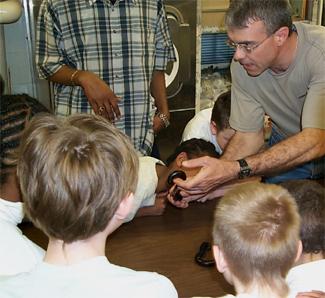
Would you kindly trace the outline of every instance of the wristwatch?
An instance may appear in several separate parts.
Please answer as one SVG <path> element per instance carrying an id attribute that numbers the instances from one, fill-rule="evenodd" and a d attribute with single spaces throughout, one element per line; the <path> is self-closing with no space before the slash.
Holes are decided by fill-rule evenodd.
<path id="1" fill-rule="evenodd" d="M 251 172 L 251 169 L 247 163 L 245 159 L 239 159 L 241 160 L 236 160 L 238 161 L 240 166 L 240 170 L 238 174 L 238 178 L 241 179 L 243 179 L 249 177 Z"/>

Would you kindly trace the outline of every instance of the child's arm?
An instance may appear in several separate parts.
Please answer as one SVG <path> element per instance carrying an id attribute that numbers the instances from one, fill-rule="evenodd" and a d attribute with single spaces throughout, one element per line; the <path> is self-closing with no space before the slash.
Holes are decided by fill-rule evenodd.
<path id="1" fill-rule="evenodd" d="M 162 193 L 156 194 L 155 203 L 153 206 L 143 207 L 139 208 L 139 209 L 136 214 L 135 217 L 150 216 L 155 216 L 162 215 L 164 212 L 166 205 L 167 200 L 166 199 L 166 192 Z"/>

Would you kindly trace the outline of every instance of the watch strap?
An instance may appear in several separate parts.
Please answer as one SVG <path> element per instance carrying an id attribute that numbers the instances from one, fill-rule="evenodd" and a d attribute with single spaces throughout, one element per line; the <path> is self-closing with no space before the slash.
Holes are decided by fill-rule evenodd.
<path id="1" fill-rule="evenodd" d="M 244 159 L 238 159 L 240 160 L 236 160 L 238 161 L 240 166 L 240 170 L 238 174 L 238 178 L 241 179 L 243 179 L 249 177 L 251 173 L 251 169 L 248 164 L 246 160 Z"/>

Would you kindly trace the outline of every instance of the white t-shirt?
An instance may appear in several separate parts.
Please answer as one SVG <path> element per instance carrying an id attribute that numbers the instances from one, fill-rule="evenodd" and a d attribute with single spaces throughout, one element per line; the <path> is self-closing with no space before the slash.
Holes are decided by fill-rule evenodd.
<path id="1" fill-rule="evenodd" d="M 130 269 L 114 265 L 109 262 L 105 256 L 91 258 L 77 264 L 66 266 L 58 266 L 42 262 L 33 270 L 29 273 L 20 274 L 14 277 L 0 277 L 0 298 L 57 298 L 61 297 L 68 298 L 106 298 L 110 297 L 123 298 L 142 298 L 146 297 L 155 298 L 176 298 L 177 294 L 176 290 L 170 280 L 163 276 L 156 273 L 135 271 Z M 123 254 L 123 249 L 120 253 Z"/>
<path id="2" fill-rule="evenodd" d="M 28 239 L 17 226 L 22 220 L 24 215 L 23 210 L 23 203 L 19 202 L 12 202 L 0 199 L 0 235 L 1 239 L 0 243 L 0 275 L 11 275 L 31 270 L 38 263 L 44 258 L 44 250 Z"/>
<path id="3" fill-rule="evenodd" d="M 325 292 L 325 260 L 315 261 L 296 266 L 291 269 L 288 274 L 286 280 L 288 285 L 290 289 L 290 297 L 295 297 L 298 292 L 305 292 L 315 290 L 319 290 Z"/>
<path id="4" fill-rule="evenodd" d="M 216 136 L 211 133 L 210 125 L 212 110 L 212 108 L 207 108 L 197 113 L 187 124 L 183 132 L 182 139 L 183 142 L 192 138 L 200 138 L 210 142 L 213 143 L 216 148 L 216 151 L 220 154 L 222 154 L 222 151 L 218 143 L 217 144 Z"/>
<path id="5" fill-rule="evenodd" d="M 190 297 L 193 298 L 237 298 L 235 297 L 240 298 L 262 298 L 261 295 L 257 294 L 252 294 L 254 293 L 248 294 L 244 293 L 242 294 L 238 294 L 235 296 L 231 294 L 228 294 L 224 296 L 212 297 Z"/>
<path id="6" fill-rule="evenodd" d="M 139 208 L 144 207 L 152 206 L 155 204 L 156 190 L 158 182 L 158 178 L 156 170 L 156 163 L 163 165 L 165 164 L 163 162 L 155 158 L 147 156 L 139 157 L 139 170 L 138 181 L 136 191 L 134 195 L 134 198 L 131 212 L 128 215 L 125 222 L 131 221 L 134 217 Z"/>

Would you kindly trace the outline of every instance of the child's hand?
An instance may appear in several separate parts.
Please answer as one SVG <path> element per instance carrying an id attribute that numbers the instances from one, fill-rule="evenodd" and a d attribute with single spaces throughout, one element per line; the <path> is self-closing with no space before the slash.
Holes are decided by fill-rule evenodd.
<path id="1" fill-rule="evenodd" d="M 156 195 L 155 202 L 154 206 L 150 207 L 152 208 L 153 215 L 162 215 L 164 213 L 166 206 L 167 202 L 166 197 L 166 192 L 164 192 Z"/>
<path id="2" fill-rule="evenodd" d="M 163 192 L 156 195 L 154 205 L 145 207 L 141 207 L 138 211 L 137 210 L 136 217 L 149 216 L 158 216 L 163 214 L 167 203 L 167 199 L 166 198 L 167 192 Z"/>
<path id="3" fill-rule="evenodd" d="M 175 200 L 175 199 L 173 195 L 175 192 L 176 185 L 173 185 L 170 189 L 167 196 L 168 201 L 173 205 L 179 208 L 187 208 L 189 204 L 188 204 L 187 200 L 181 199 L 183 200 Z"/>

